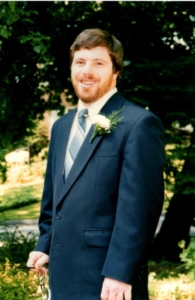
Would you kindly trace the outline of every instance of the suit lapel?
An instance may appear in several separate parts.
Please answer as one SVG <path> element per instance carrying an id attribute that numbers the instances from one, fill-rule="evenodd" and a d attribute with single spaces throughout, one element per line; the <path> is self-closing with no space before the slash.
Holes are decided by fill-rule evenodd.
<path id="1" fill-rule="evenodd" d="M 103 136 L 98 136 L 94 139 L 92 143 L 89 142 L 93 132 L 93 127 L 91 127 L 82 145 L 73 165 L 63 186 L 58 203 L 62 200 L 63 196 L 64 198 L 68 192 L 82 171 L 86 165 L 93 153 Z"/>
<path id="2" fill-rule="evenodd" d="M 100 142 L 104 135 L 98 136 L 97 135 L 91 144 L 89 141 L 93 132 L 93 126 L 92 126 L 89 131 L 82 145 L 73 165 L 66 179 L 65 183 L 61 188 L 60 196 L 58 200 L 58 205 L 61 201 L 66 195 L 71 188 L 78 177 L 90 159 L 93 153 Z M 124 97 L 123 99 L 122 97 L 123 101 L 121 101 L 121 97 L 119 93 L 117 93 L 111 97 L 101 110 L 101 113 L 108 115 L 112 113 L 112 112 L 116 110 L 120 110 L 124 101 Z M 66 143 L 65 147 L 63 147 L 59 162 L 65 161 L 64 160 L 66 147 L 67 145 L 67 140 Z M 70 130 L 71 128 L 72 122 L 70 122 Z"/>
<path id="3" fill-rule="evenodd" d="M 57 145 L 56 162 L 56 170 L 57 174 L 56 177 L 58 178 L 57 185 L 57 191 L 59 191 L 58 195 L 59 194 L 60 196 L 60 192 L 62 189 L 64 184 L 63 181 L 64 166 L 65 160 L 65 155 L 68 142 L 71 129 L 74 118 L 77 111 L 76 109 L 75 109 L 70 112 L 70 113 L 66 115 L 66 117 L 61 125 L 61 128 L 60 133 L 58 136 L 56 143 L 59 143 L 58 147 Z"/>

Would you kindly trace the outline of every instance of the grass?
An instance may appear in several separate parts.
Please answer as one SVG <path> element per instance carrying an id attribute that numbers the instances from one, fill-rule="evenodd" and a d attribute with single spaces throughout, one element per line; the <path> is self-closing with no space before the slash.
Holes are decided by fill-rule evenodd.
<path id="1" fill-rule="evenodd" d="M 0 222 L 4 221 L 17 220 L 35 219 L 38 219 L 40 210 L 40 202 L 34 204 L 28 205 L 24 207 L 16 209 L 12 209 L 8 210 L 5 211 L 0 214 Z"/>
<path id="2" fill-rule="evenodd" d="M 41 195 L 42 184 L 38 184 L 30 185 L 26 185 L 19 187 L 10 188 L 0 192 L 0 212 L 3 212 L 7 210 L 15 208 L 19 208 L 32 204 L 36 203 L 40 201 Z"/>
<path id="3" fill-rule="evenodd" d="M 0 210 L 1 208 L 0 217 L 0 222 L 7 220 L 11 220 L 34 219 L 38 219 L 40 210 L 40 205 L 43 186 L 43 180 L 41 181 L 28 183 L 12 186 L 8 184 L 2 185 L 0 187 Z"/>

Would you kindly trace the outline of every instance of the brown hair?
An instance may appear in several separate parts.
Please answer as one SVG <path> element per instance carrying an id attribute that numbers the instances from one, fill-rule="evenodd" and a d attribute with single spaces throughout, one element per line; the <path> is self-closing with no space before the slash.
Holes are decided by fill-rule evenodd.
<path id="1" fill-rule="evenodd" d="M 114 73 L 119 72 L 121 72 L 122 68 L 123 54 L 123 48 L 120 42 L 112 35 L 106 31 L 99 29 L 86 29 L 78 35 L 74 42 L 70 48 L 70 63 L 72 64 L 74 53 L 82 48 L 89 49 L 91 49 L 98 46 L 102 46 L 107 48 L 113 64 L 113 71 Z"/>

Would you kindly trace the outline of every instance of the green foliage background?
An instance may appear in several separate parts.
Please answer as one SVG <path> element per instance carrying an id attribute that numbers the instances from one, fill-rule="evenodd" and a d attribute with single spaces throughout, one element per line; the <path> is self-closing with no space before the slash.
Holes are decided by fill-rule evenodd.
<path id="1" fill-rule="evenodd" d="M 10 142 L 15 143 L 31 132 L 37 116 L 41 116 L 46 108 L 57 109 L 62 113 L 60 94 L 65 91 L 68 100 L 77 102 L 70 82 L 69 57 L 69 48 L 78 33 L 87 28 L 98 27 L 108 30 L 118 37 L 124 46 L 125 60 L 122 77 L 120 81 L 119 88 L 128 99 L 143 106 L 147 106 L 154 112 L 161 117 L 166 129 L 172 130 L 172 122 L 178 122 L 183 126 L 193 121 L 194 109 L 194 66 L 195 62 L 194 55 L 194 24 L 195 6 L 194 2 L 166 2 L 122 1 L 118 2 L 106 1 L 100 2 L 86 1 L 46 1 L 42 2 L 32 1 L 13 2 L 7 1 L 0 1 L 0 18 L 1 22 L 0 31 L 0 60 L 1 66 L 0 75 L 2 80 L 0 87 L 0 107 L 2 114 L 0 124 L 1 144 L 2 148 L 10 147 Z M 49 95 L 49 100 L 45 101 L 40 97 L 45 94 Z"/>
<path id="2" fill-rule="evenodd" d="M 35 131 L 37 120 L 42 118 L 43 112 L 47 109 L 55 109 L 62 115 L 61 94 L 65 94 L 66 100 L 77 103 L 70 80 L 69 49 L 75 38 L 83 29 L 98 27 L 112 32 L 122 43 L 124 47 L 124 66 L 118 89 L 130 100 L 142 106 L 147 107 L 162 119 L 165 129 L 165 143 L 167 147 L 167 159 L 165 169 L 165 179 L 166 187 L 171 193 L 172 197 L 164 225 L 160 235 L 158 244 L 153 253 L 160 253 L 163 248 L 167 250 L 161 256 L 168 255 L 172 251 L 174 256 L 179 250 L 177 243 L 183 239 L 189 244 L 189 228 L 193 224 L 195 215 L 194 187 L 195 177 L 195 131 L 186 131 L 185 126 L 190 124 L 194 129 L 195 117 L 195 42 L 195 1 L 188 1 L 74 1 L 0 1 L 0 79 L 0 109 L 1 113 L 0 124 L 0 152 L 9 151 L 23 144 L 27 137 L 31 136 Z M 6 171 L 4 163 L 1 163 L 2 175 Z M 42 97 L 47 95 L 47 101 Z M 1 180 L 6 180 L 4 174 Z"/>

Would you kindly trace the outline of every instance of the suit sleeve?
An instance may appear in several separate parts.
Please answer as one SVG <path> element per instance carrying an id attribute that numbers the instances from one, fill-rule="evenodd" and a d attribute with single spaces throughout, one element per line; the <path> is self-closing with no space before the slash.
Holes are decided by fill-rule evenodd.
<path id="1" fill-rule="evenodd" d="M 44 186 L 43 190 L 41 206 L 39 221 L 39 229 L 40 233 L 39 237 L 38 242 L 34 249 L 36 251 L 40 251 L 49 254 L 51 237 L 52 221 L 52 212 L 53 194 L 52 173 L 52 169 L 53 151 L 53 147 L 55 134 L 53 134 L 53 133 L 55 126 L 52 128 L 51 139 L 49 149 L 47 164 L 46 171 Z"/>
<path id="2" fill-rule="evenodd" d="M 164 192 L 163 180 L 164 154 L 164 134 L 162 125 L 159 119 L 152 114 L 146 113 L 137 120 L 129 135 L 124 149 L 118 196 L 118 200 L 115 223 L 104 266 L 102 271 L 102 275 L 108 277 L 130 284 L 132 284 L 134 279 L 144 260 L 146 259 L 150 244 L 153 238 L 158 221 L 162 208 Z"/>

